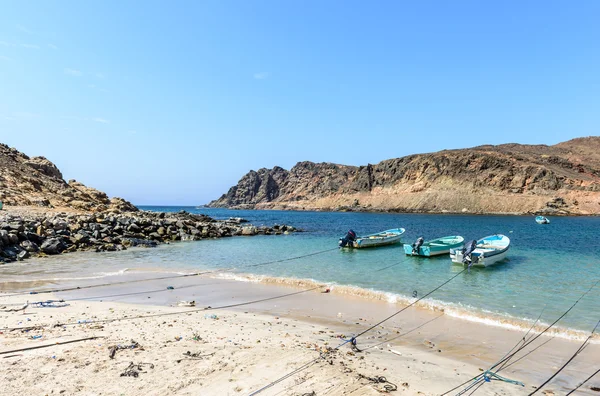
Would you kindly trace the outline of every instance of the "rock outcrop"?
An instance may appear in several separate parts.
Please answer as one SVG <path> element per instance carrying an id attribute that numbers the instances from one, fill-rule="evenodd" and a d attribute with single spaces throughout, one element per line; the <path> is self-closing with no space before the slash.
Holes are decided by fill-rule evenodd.
<path id="1" fill-rule="evenodd" d="M 74 180 L 65 181 L 61 172 L 52 162 L 43 157 L 35 157 L 31 158 L 13 148 L 0 143 L 0 199 L 5 205 L 20 206 L 38 206 L 52 208 L 68 208 L 76 210 L 97 212 L 111 210 L 122 212 L 133 212 L 138 210 L 134 205 L 120 198 L 110 199 L 105 193 L 86 186 Z"/>
<path id="2" fill-rule="evenodd" d="M 101 213 L 75 214 L 59 213 L 44 215 L 16 215 L 0 211 L 0 263 L 24 259 L 30 256 L 52 255 L 77 251 L 119 251 L 131 246 L 152 247 L 158 244 L 174 241 L 185 241 L 245 235 L 278 235 L 297 231 L 294 227 L 286 225 L 261 226 L 239 225 L 245 221 L 239 218 L 231 220 L 219 221 L 204 215 L 191 214 L 184 211 L 173 213 L 139 211 L 135 213 L 115 213 L 107 212 Z"/>
<path id="3" fill-rule="evenodd" d="M 508 144 L 493 146 L 489 145 L 459 150 L 446 150 L 434 153 L 413 155 L 358 167 L 326 163 L 300 162 L 288 171 L 279 167 L 251 171 L 225 194 L 207 206 L 214 207 L 309 210 L 349 210 L 448 213 L 491 213 L 514 214 L 534 213 L 557 214 L 600 214 L 600 136 L 575 139 L 552 146 Z"/>

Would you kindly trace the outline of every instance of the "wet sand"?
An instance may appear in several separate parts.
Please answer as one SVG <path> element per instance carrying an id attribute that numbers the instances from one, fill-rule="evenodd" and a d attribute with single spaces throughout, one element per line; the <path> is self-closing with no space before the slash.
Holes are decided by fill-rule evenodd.
<path id="1" fill-rule="evenodd" d="M 24 332 L 2 330 L 0 352 L 94 336 L 105 338 L 0 355 L 1 394 L 119 394 L 132 395 L 159 394 L 247 395 L 318 357 L 320 353 L 343 342 L 340 336 L 351 337 L 401 309 L 404 305 L 324 292 L 326 288 L 289 296 L 302 288 L 199 277 L 143 282 L 49 294 L 0 297 L 0 307 L 13 308 L 27 300 L 63 299 L 71 305 L 61 308 L 29 308 L 24 312 L 0 312 L 0 327 L 41 326 L 113 318 L 126 318 L 120 321 L 51 327 Z M 261 393 L 265 395 L 303 395 L 314 391 L 316 395 L 378 395 L 385 384 L 377 384 L 359 376 L 383 376 L 398 387 L 398 394 L 419 395 L 438 395 L 478 374 L 502 357 L 525 333 L 466 321 L 435 312 L 412 307 L 358 338 L 358 348 L 364 352 L 355 352 L 347 345 L 327 354 L 313 365 Z M 569 358 L 582 342 L 542 336 L 530 348 L 552 339 L 538 350 L 499 374 L 524 382 L 525 387 L 499 382 L 485 383 L 477 392 L 481 394 L 523 395 L 530 393 Z M 539 394 L 564 394 L 597 369 L 600 346 L 595 343 L 590 345 L 552 382 Z M 138 377 L 120 377 L 131 362 L 153 363 L 154 369 L 144 365 Z M 144 348 L 118 350 L 114 360 L 109 357 L 108 346 L 131 344 L 133 339 Z M 201 309 L 283 296 L 288 296 L 236 307 L 205 311 Z M 577 394 L 598 395 L 589 388 L 600 386 L 600 377 L 587 382 Z M 196 308 L 176 307 L 179 300 L 195 300 Z M 174 315 L 132 319 L 136 316 L 157 313 L 179 313 Z M 187 351 L 203 355 L 195 361 L 184 355 Z"/>

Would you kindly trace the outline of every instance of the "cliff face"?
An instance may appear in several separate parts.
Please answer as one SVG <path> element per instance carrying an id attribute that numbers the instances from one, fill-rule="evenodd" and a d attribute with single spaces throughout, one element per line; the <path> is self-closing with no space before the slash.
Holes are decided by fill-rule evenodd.
<path id="1" fill-rule="evenodd" d="M 61 207 L 87 211 L 102 211 L 106 210 L 127 211 L 137 211 L 137 208 L 127 201 L 120 198 L 109 199 L 105 193 L 86 186 L 74 180 L 65 181 L 60 171 L 54 164 L 44 157 L 30 157 L 4 144 L 0 144 L 0 199 L 5 205 L 22 206 Z"/>
<path id="2" fill-rule="evenodd" d="M 600 214 L 600 137 L 577 138 L 553 146 L 508 144 L 493 146 L 481 146 L 468 149 L 450 150 L 386 160 L 377 164 L 357 167 L 325 163 L 300 162 L 288 171 L 278 167 L 250 172 L 225 194 L 208 205 L 213 207 L 294 209 L 305 210 L 384 210 L 413 212 L 498 213 L 596 214 Z"/>

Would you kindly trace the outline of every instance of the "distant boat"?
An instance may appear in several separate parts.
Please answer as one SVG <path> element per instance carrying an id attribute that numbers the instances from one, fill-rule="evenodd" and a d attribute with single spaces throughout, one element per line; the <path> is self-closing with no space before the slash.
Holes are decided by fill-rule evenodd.
<path id="1" fill-rule="evenodd" d="M 354 231 L 350 230 L 345 238 L 340 238 L 340 247 L 345 247 L 362 248 L 383 246 L 398 243 L 401 239 L 401 235 L 405 232 L 405 228 L 398 228 L 396 229 L 392 229 L 369 235 L 357 237 Z"/>
<path id="2" fill-rule="evenodd" d="M 419 238 L 414 244 L 404 244 L 404 250 L 407 255 L 423 256 L 428 257 L 450 253 L 450 249 L 458 249 L 463 247 L 464 239 L 462 236 L 448 236 L 440 238 L 424 242 L 423 243 L 423 238 Z"/>
<path id="3" fill-rule="evenodd" d="M 550 222 L 551 221 L 547 218 L 543 216 L 537 216 L 535 219 L 535 221 L 539 224 L 549 224 Z"/>
<path id="4" fill-rule="evenodd" d="M 510 244 L 510 239 L 504 235 L 499 234 L 486 237 L 476 241 L 466 242 L 464 249 L 450 249 L 450 256 L 453 263 L 457 264 L 480 267 L 488 267 L 494 265 L 506 257 Z"/>

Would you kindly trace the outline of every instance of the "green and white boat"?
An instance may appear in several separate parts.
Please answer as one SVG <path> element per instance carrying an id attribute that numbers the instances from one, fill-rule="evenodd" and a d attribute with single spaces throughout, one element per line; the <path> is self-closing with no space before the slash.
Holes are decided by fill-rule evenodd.
<path id="1" fill-rule="evenodd" d="M 422 237 L 418 238 L 414 244 L 404 244 L 404 250 L 407 255 L 421 256 L 428 257 L 446 254 L 450 254 L 450 249 L 458 249 L 463 247 L 464 239 L 462 236 L 446 236 L 444 237 L 424 242 Z"/>

